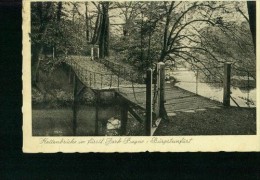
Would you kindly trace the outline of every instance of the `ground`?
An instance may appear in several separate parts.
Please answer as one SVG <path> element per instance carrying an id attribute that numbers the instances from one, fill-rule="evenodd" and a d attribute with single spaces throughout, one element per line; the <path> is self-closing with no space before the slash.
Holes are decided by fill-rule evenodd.
<path id="1" fill-rule="evenodd" d="M 184 112 L 176 112 L 176 116 L 170 117 L 169 122 L 163 121 L 162 120 L 160 124 L 154 135 L 157 136 L 188 135 L 256 135 L 256 108 L 244 108 L 230 107 L 228 108 L 213 109 L 209 109 L 206 111 L 197 111 L 196 113 Z"/>

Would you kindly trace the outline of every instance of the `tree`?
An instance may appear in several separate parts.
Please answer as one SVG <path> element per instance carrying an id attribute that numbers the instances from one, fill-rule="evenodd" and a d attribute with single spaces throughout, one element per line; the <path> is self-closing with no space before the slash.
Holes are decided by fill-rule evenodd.
<path id="1" fill-rule="evenodd" d="M 31 18 L 32 16 L 31 24 L 32 59 L 32 83 L 34 86 L 38 82 L 40 69 L 46 71 L 50 72 L 60 65 L 64 58 L 68 54 L 86 54 L 86 50 L 88 45 L 86 35 L 86 25 L 84 19 L 84 14 L 78 9 L 85 3 L 81 3 L 51 2 L 33 2 L 31 9 Z M 48 58 L 48 54 L 53 53 L 53 58 Z M 42 58 L 44 54 L 46 57 Z"/>
<path id="2" fill-rule="evenodd" d="M 109 17 L 108 13 L 109 7 L 109 2 L 101 2 L 102 11 L 100 25 L 100 33 L 99 44 L 100 58 L 108 57 L 109 55 Z"/>
<path id="3" fill-rule="evenodd" d="M 32 27 L 31 37 L 32 41 L 32 84 L 35 85 L 38 81 L 39 66 L 40 62 L 40 57 L 42 53 L 44 44 L 44 40 L 47 33 L 47 30 L 52 18 L 53 18 L 53 8 L 54 4 L 51 2 L 39 2 L 37 3 L 32 3 L 32 21 L 31 19 Z"/>
<path id="4" fill-rule="evenodd" d="M 128 56 L 140 61 L 141 59 L 141 66 L 144 66 L 144 69 L 150 66 L 154 62 L 163 61 L 167 58 L 172 58 L 173 55 L 183 58 L 186 54 L 190 54 L 191 49 L 195 47 L 191 46 L 187 44 L 192 44 L 195 46 L 196 39 L 200 36 L 189 30 L 193 27 L 198 29 L 202 26 L 214 26 L 216 22 L 215 16 L 212 16 L 213 12 L 223 8 L 223 4 L 212 2 L 178 2 L 172 1 L 170 2 L 139 2 L 139 6 L 137 6 L 134 12 L 137 14 L 131 21 L 132 23 L 130 28 L 128 25 L 128 34 L 130 34 L 129 39 L 122 39 L 125 41 L 132 41 L 131 39 L 136 39 L 137 37 L 140 39 L 140 43 L 136 42 L 139 40 L 134 41 L 132 46 L 127 44 Z M 140 57 L 134 57 L 135 52 L 137 44 L 140 44 Z M 128 5 L 123 11 L 125 17 L 130 12 Z M 125 4 L 121 4 L 121 8 L 122 10 Z M 153 51 L 157 54 L 152 54 Z M 134 51 L 130 52 L 132 48 Z"/>
<path id="5" fill-rule="evenodd" d="M 253 40 L 254 46 L 254 51 L 256 47 L 256 1 L 247 1 L 247 5 L 249 17 L 250 30 L 251 30 Z"/>

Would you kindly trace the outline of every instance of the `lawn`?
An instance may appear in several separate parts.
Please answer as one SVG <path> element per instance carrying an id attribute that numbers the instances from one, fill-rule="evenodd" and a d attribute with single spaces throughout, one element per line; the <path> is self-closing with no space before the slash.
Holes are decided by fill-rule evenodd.
<path id="1" fill-rule="evenodd" d="M 208 109 L 204 111 L 188 112 L 176 112 L 176 116 L 171 116 L 169 122 L 163 121 L 161 123 L 156 131 L 154 135 L 159 136 L 185 135 L 256 135 L 256 108 L 244 108 L 230 107 L 228 108 L 212 109 Z"/>

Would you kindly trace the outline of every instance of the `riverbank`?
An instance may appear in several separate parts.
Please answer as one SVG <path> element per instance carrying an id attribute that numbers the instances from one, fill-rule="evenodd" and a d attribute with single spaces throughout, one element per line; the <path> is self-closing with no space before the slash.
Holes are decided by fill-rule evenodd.
<path id="1" fill-rule="evenodd" d="M 247 108 L 229 107 L 227 108 L 223 107 L 218 109 L 208 109 L 204 111 L 188 112 L 176 112 L 174 116 L 169 116 L 169 122 L 163 121 L 162 120 L 160 124 L 154 135 L 157 136 L 167 136 L 190 135 L 256 135 L 256 108 Z"/>

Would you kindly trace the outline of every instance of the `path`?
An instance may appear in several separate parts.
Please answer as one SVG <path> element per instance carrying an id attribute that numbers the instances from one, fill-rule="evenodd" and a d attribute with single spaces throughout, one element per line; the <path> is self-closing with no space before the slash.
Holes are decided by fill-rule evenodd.
<path id="1" fill-rule="evenodd" d="M 86 86 L 96 90 L 108 89 L 115 90 L 117 95 L 122 98 L 132 106 L 136 107 L 142 111 L 141 116 L 144 121 L 143 113 L 145 112 L 146 100 L 146 85 L 144 84 L 134 83 L 121 77 L 126 77 L 129 75 L 124 72 L 124 74 L 120 73 L 115 73 L 108 69 L 105 65 L 95 61 L 91 61 L 90 59 L 72 59 L 67 62 L 73 69 L 80 81 Z M 175 116 L 177 112 L 184 112 L 195 113 L 201 111 L 206 111 L 210 109 L 218 109 L 222 107 L 221 103 L 195 94 L 186 90 L 177 87 L 170 83 L 166 83 L 165 88 L 165 107 L 168 117 Z M 99 72 L 95 72 L 95 68 L 99 68 Z M 151 130 L 155 132 L 155 129 Z"/>
<path id="2" fill-rule="evenodd" d="M 115 89 L 119 95 L 123 97 L 133 104 L 135 104 L 141 108 L 145 108 L 146 88 L 145 84 L 134 83 L 130 81 L 126 80 L 119 75 L 114 73 L 110 70 L 104 65 L 98 62 L 85 58 L 78 58 L 72 62 L 68 62 L 69 65 L 71 65 L 78 77 L 84 85 L 96 90 L 109 89 Z M 221 102 L 214 101 L 204 97 L 200 96 L 188 91 L 172 85 L 173 84 L 166 84 L 165 89 L 165 98 L 166 102 L 165 105 L 167 113 L 173 113 L 177 111 L 187 111 L 202 110 L 209 107 L 213 108 L 221 106 Z M 95 68 L 99 68 L 99 72 L 95 72 Z"/>

